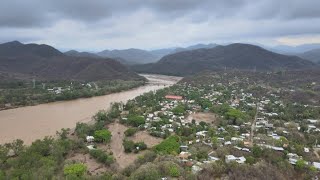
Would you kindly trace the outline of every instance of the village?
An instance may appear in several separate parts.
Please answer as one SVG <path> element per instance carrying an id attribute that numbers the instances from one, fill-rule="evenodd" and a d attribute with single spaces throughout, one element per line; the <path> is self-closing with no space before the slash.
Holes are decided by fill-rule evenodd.
<path id="1" fill-rule="evenodd" d="M 129 127 L 134 126 L 134 134 L 138 132 L 146 132 L 150 135 L 142 140 L 157 138 L 158 145 L 149 143 L 147 147 L 161 154 L 172 154 L 181 167 L 190 167 L 193 175 L 203 170 L 206 164 L 219 161 L 228 164 L 232 163 L 243 164 L 254 164 L 260 161 L 272 162 L 282 160 L 290 164 L 295 168 L 300 169 L 308 168 L 313 171 L 320 170 L 320 161 L 318 151 L 320 146 L 316 143 L 319 132 L 319 120 L 310 118 L 303 119 L 296 114 L 297 119 L 287 119 L 287 105 L 281 98 L 280 88 L 269 90 L 264 94 L 263 86 L 259 95 L 255 95 L 250 86 L 244 86 L 247 80 L 237 81 L 227 83 L 222 81 L 214 84 L 202 84 L 196 86 L 185 82 L 166 89 L 145 94 L 125 104 L 118 105 L 119 115 L 119 123 Z M 291 103 L 294 108 L 302 108 L 302 111 L 312 111 L 313 106 Z M 134 152 L 140 154 L 143 149 L 138 145 L 145 142 L 132 142 Z M 94 136 L 87 136 L 88 148 L 93 149 Z M 176 143 L 169 143 L 171 137 L 177 137 Z M 126 139 L 122 139 L 124 147 Z"/>

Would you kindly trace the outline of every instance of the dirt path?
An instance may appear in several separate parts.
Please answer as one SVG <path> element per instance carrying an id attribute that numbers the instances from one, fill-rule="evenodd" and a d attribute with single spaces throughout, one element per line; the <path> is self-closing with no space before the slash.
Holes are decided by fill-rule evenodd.
<path id="1" fill-rule="evenodd" d="M 112 138 L 110 144 L 107 146 L 109 147 L 108 149 L 112 151 L 113 152 L 113 156 L 116 158 L 116 162 L 120 170 L 121 169 L 122 169 L 133 163 L 137 158 L 140 155 L 144 153 L 145 152 L 141 152 L 137 154 L 135 153 L 126 153 L 124 152 L 124 148 L 122 144 L 124 137 L 125 139 L 124 131 L 128 129 L 129 128 L 125 126 L 116 122 L 109 125 L 108 124 L 108 129 L 110 130 L 112 134 Z M 157 138 L 149 135 L 148 132 L 144 131 L 139 131 L 133 137 L 127 138 L 135 142 L 139 142 L 141 141 L 145 142 L 148 147 L 149 148 L 155 145 L 160 143 L 163 139 L 161 138 Z M 102 149 L 103 149 L 107 148 L 107 147 L 98 147 Z"/>
<path id="2" fill-rule="evenodd" d="M 113 153 L 113 155 L 116 159 L 116 163 L 118 164 L 120 169 L 122 169 L 129 165 L 129 164 L 133 163 L 136 158 L 137 158 L 138 154 L 132 153 L 126 153 L 124 152 L 124 148 L 122 144 L 122 142 L 125 136 L 124 133 L 124 131 L 128 129 L 127 127 L 121 124 L 117 123 L 113 123 L 108 126 L 108 128 L 112 134 L 112 138 L 110 144 L 110 148 Z"/>

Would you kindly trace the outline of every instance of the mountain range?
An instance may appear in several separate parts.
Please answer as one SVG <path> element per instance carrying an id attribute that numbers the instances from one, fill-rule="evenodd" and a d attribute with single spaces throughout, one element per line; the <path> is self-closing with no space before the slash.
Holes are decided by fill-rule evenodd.
<path id="1" fill-rule="evenodd" d="M 272 52 L 255 45 L 237 43 L 224 46 L 218 46 L 208 49 L 198 49 L 179 52 L 174 54 L 170 54 L 161 58 L 159 62 L 142 65 L 138 65 L 132 66 L 132 69 L 138 72 L 177 75 L 184 75 L 193 74 L 205 70 L 212 70 L 228 68 L 229 69 L 258 70 L 267 71 L 289 69 L 303 69 L 315 67 L 315 63 L 296 56 L 291 56 L 279 54 Z"/>
<path id="2" fill-rule="evenodd" d="M 5 77 L 28 78 L 33 78 L 51 80 L 73 80 L 88 81 L 121 79 L 125 80 L 140 79 L 144 79 L 132 71 L 118 61 L 108 58 L 77 57 L 66 55 L 54 48 L 48 45 L 28 44 L 23 44 L 17 41 L 7 42 L 9 43 L 0 44 L 0 74 Z"/>
<path id="3" fill-rule="evenodd" d="M 320 62 L 320 47 L 319 49 L 314 49 L 297 55 L 300 57 L 314 62 Z"/>
<path id="4" fill-rule="evenodd" d="M 217 46 L 217 44 L 198 44 L 184 48 L 180 47 L 170 48 L 151 50 L 149 51 L 140 49 L 130 48 L 132 49 L 114 50 L 106 50 L 96 53 L 83 52 L 79 52 L 74 50 L 71 50 L 64 53 L 69 56 L 80 57 L 91 57 L 98 58 L 105 57 L 115 59 L 122 63 L 127 65 L 140 64 L 152 63 L 156 62 L 166 55 L 184 51 L 197 49 L 204 48 L 212 48 Z"/>

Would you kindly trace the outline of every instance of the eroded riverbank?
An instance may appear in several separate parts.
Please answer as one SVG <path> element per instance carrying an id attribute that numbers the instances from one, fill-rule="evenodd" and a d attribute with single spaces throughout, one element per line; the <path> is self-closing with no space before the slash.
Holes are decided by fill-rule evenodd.
<path id="1" fill-rule="evenodd" d="M 146 92 L 160 89 L 174 84 L 182 78 L 176 77 L 160 75 L 143 75 L 150 81 L 147 85 L 130 90 L 103 96 L 81 99 L 44 104 L 0 111 L 0 144 L 12 141 L 16 139 L 22 139 L 27 144 L 29 144 L 35 140 L 46 136 L 55 135 L 56 132 L 63 128 L 74 128 L 77 122 L 89 122 L 91 118 L 98 110 L 110 108 L 110 103 L 115 102 L 124 102 Z"/>

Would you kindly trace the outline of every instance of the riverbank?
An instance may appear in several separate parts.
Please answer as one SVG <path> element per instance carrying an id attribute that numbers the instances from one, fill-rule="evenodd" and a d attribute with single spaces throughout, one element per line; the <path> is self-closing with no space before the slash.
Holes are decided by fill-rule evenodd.
<path id="1" fill-rule="evenodd" d="M 64 81 L 42 82 L 37 82 L 37 85 L 33 85 L 26 81 L 2 83 L 0 89 L 0 111 L 3 110 L 11 109 L 28 106 L 33 106 L 47 103 L 72 100 L 82 98 L 89 98 L 97 96 L 101 96 L 114 93 L 128 90 L 142 86 L 146 84 L 147 80 L 126 81 L 120 80 L 116 80 L 112 81 L 103 81 L 87 83 L 82 82 Z"/>
<path id="2" fill-rule="evenodd" d="M 124 102 L 146 92 L 157 90 L 174 84 L 182 78 L 177 77 L 157 75 L 143 75 L 149 80 L 148 84 L 127 91 L 89 98 L 85 98 L 68 101 L 62 101 L 18 108 L 8 110 L 0 111 L 0 144 L 12 141 L 16 139 L 22 139 L 27 144 L 29 144 L 35 140 L 40 139 L 46 136 L 55 135 L 55 133 L 63 128 L 74 128 L 77 122 L 89 122 L 93 114 L 102 109 L 107 109 L 110 107 L 110 103 L 123 101 Z"/>

